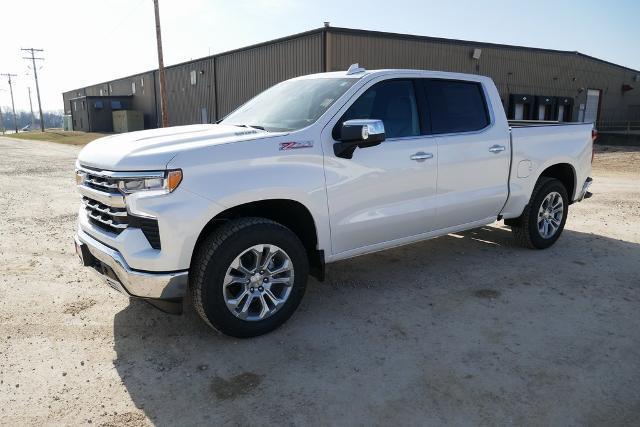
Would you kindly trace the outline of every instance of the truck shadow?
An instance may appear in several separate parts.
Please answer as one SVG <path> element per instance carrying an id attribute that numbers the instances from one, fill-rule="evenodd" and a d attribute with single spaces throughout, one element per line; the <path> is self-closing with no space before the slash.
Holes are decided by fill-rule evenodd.
<path id="1" fill-rule="evenodd" d="M 596 235 L 566 230 L 555 246 L 542 252 L 516 248 L 507 229 L 491 226 L 329 265 L 327 282 L 310 281 L 308 291 L 298 312 L 278 331 L 250 340 L 231 339 L 208 329 L 190 309 L 184 316 L 168 316 L 137 300 L 115 316 L 115 367 L 135 404 L 155 425 L 248 424 L 402 424 L 495 423 L 505 419 L 520 425 L 534 419 L 541 424 L 573 420 L 582 423 L 626 423 L 640 415 L 636 384 L 640 381 L 639 353 L 640 245 Z"/>

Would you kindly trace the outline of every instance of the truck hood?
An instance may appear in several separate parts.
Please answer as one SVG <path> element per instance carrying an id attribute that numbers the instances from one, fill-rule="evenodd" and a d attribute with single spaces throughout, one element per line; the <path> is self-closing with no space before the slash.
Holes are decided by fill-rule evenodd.
<path id="1" fill-rule="evenodd" d="M 158 170 L 165 169 L 169 161 L 181 151 L 204 147 L 277 136 L 284 133 L 275 133 L 249 128 L 218 124 L 207 124 L 170 127 L 140 131 L 109 136 L 95 140 L 83 148 L 78 156 L 79 163 L 85 166 L 108 170 L 125 171 Z"/>

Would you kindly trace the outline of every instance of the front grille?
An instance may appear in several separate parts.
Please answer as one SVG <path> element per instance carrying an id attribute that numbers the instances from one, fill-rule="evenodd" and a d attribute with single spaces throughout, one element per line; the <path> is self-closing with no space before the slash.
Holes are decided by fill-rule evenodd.
<path id="1" fill-rule="evenodd" d="M 139 228 L 143 233 L 153 249 L 161 249 L 158 219 L 137 216 L 129 214 L 125 204 L 125 200 L 118 187 L 119 178 L 113 178 L 111 172 L 104 172 L 83 167 L 82 170 L 85 174 L 82 185 L 78 187 L 83 196 L 82 200 L 90 223 L 109 233 L 118 234 L 129 227 Z"/>
<path id="2" fill-rule="evenodd" d="M 98 190 L 110 193 L 119 193 L 117 180 L 113 178 L 100 176 L 95 174 L 91 174 L 91 172 L 87 172 L 84 180 L 84 184 L 89 187 Z"/>
<path id="3" fill-rule="evenodd" d="M 126 208 L 119 208 L 111 207 L 85 196 L 82 200 L 85 206 L 90 222 L 99 227 L 113 233 L 118 234 L 128 227 L 128 217 Z"/>

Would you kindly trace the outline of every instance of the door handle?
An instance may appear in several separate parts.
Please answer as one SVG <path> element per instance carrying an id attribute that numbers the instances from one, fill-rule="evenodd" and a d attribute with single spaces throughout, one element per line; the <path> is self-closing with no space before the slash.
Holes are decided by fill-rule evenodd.
<path id="1" fill-rule="evenodd" d="M 418 152 L 410 156 L 410 159 L 415 161 L 422 162 L 428 159 L 434 158 L 432 153 Z"/>
<path id="2" fill-rule="evenodd" d="M 505 146 L 499 145 L 494 145 L 489 148 L 489 151 L 493 153 L 497 153 L 501 152 L 505 150 Z"/>

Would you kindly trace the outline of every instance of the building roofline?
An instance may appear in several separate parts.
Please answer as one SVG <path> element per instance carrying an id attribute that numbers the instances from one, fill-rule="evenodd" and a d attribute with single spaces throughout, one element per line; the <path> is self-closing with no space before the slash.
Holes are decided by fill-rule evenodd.
<path id="1" fill-rule="evenodd" d="M 194 63 L 243 51 L 245 51 L 273 44 L 284 42 L 311 35 L 320 34 L 324 31 L 331 28 L 322 27 L 290 35 L 250 45 L 198 58 L 189 60 L 166 66 L 165 65 L 165 70 Z M 116 81 L 139 76 L 146 74 L 158 72 L 158 67 L 150 70 L 145 71 L 118 78 L 73 89 L 62 92 L 62 93 L 66 93 L 81 90 L 91 86 L 97 86 L 112 83 Z"/>
<path id="2" fill-rule="evenodd" d="M 414 40 L 432 41 L 441 43 L 456 44 L 465 44 L 473 46 L 486 47 L 503 48 L 511 49 L 536 51 L 548 53 L 554 53 L 568 55 L 576 55 L 599 62 L 618 67 L 633 72 L 640 73 L 640 70 L 635 69 L 608 61 L 576 51 L 559 50 L 526 46 L 505 44 L 457 39 L 444 38 L 391 32 L 387 32 L 371 30 L 356 29 L 340 27 L 329 27 L 327 28 L 321 28 L 332 32 L 359 35 L 367 35 Z"/>
<path id="3" fill-rule="evenodd" d="M 577 51 L 557 50 L 553 49 L 495 43 L 435 37 L 392 32 L 388 32 L 340 27 L 322 27 L 258 43 L 174 64 L 165 67 L 165 69 L 170 69 L 189 64 L 248 50 L 297 39 L 310 35 L 321 34 L 325 32 L 369 36 L 375 36 L 391 38 L 397 38 L 405 40 L 414 40 L 429 41 L 450 44 L 463 44 L 472 46 L 500 48 L 501 49 L 525 50 L 559 54 L 564 55 L 575 55 L 598 62 L 617 67 L 631 72 L 640 73 L 640 71 L 595 57 Z M 156 73 L 158 69 L 153 69 L 101 82 L 62 92 L 62 94 L 85 89 L 91 86 L 97 86 L 106 84 L 151 73 Z"/>
<path id="4" fill-rule="evenodd" d="M 132 95 L 83 95 L 78 97 L 70 98 L 69 101 L 82 100 L 87 100 L 96 98 L 99 99 L 120 98 L 130 98 L 134 96 Z"/>

